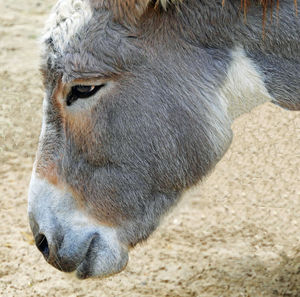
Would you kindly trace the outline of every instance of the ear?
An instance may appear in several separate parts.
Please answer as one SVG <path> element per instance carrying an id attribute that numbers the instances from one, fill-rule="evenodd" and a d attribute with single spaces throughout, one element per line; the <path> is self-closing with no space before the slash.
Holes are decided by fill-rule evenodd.
<path id="1" fill-rule="evenodd" d="M 148 9 L 154 9 L 158 10 L 160 9 L 167 10 L 170 5 L 176 5 L 184 0 L 110 0 L 108 2 L 110 7 L 114 12 L 115 17 L 120 21 L 126 21 L 130 23 L 137 23 L 141 16 L 145 14 Z"/>

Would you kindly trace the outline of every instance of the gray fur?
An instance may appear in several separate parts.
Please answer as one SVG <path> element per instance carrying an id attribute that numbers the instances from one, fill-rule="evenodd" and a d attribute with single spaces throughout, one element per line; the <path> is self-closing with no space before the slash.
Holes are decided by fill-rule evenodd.
<path id="1" fill-rule="evenodd" d="M 192 0 L 179 3 L 177 7 L 170 5 L 166 11 L 156 12 L 147 12 L 136 26 L 115 21 L 111 11 L 91 6 L 91 15 L 87 15 L 80 29 L 65 41 L 70 26 L 67 19 L 54 20 L 55 30 L 50 26 L 45 35 L 42 68 L 46 75 L 46 106 L 43 138 L 41 137 L 37 164 L 39 168 L 55 163 L 59 183 L 73 192 L 85 213 L 99 222 L 115 226 L 118 231 L 118 238 L 123 245 L 132 246 L 147 238 L 159 223 L 159 219 L 175 204 L 182 192 L 202 179 L 222 157 L 230 145 L 232 135 L 230 119 L 223 101 L 219 94 L 226 80 L 230 65 L 233 59 L 232 53 L 237 46 L 241 47 L 254 64 L 273 99 L 279 104 L 292 109 L 300 109 L 300 18 L 294 17 L 294 1 L 282 1 L 277 24 L 275 15 L 272 26 L 268 21 L 265 36 L 263 36 L 261 7 L 253 5 L 249 8 L 246 25 L 240 10 L 240 1 L 228 0 L 223 8 L 220 1 L 205 0 L 201 1 Z M 80 129 L 75 134 L 55 100 L 53 95 L 60 79 L 67 84 L 78 78 L 94 78 L 109 78 L 115 80 L 115 90 L 108 95 L 103 95 L 88 113 L 92 128 L 88 130 Z"/>

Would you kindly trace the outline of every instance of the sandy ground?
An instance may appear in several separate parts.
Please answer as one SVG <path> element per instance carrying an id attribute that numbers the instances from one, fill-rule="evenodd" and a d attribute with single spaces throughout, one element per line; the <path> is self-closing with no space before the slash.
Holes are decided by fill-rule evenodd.
<path id="1" fill-rule="evenodd" d="M 103 280 L 90 280 L 80 281 L 56 270 L 46 263 L 34 245 L 28 225 L 26 210 L 27 190 L 41 123 L 41 105 L 43 93 L 38 70 L 38 57 L 37 40 L 46 15 L 54 1 L 10 0 L 0 2 L 0 213 L 0 296 L 138 296 L 211 296 L 238 297 L 279 296 L 300 297 L 300 113 L 286 111 L 267 103 L 237 120 L 233 127 L 235 136 L 231 148 L 212 174 L 202 185 L 186 195 L 176 209 L 171 212 L 160 227 L 146 243 L 138 247 L 131 253 L 128 267 L 119 275 Z"/>

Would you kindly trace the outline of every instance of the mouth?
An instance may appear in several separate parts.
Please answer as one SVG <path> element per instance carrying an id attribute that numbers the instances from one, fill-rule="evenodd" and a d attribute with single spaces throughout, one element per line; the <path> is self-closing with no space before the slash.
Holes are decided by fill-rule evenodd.
<path id="1" fill-rule="evenodd" d="M 118 251 L 109 249 L 104 245 L 99 236 L 95 236 L 92 240 L 85 256 L 85 257 L 77 267 L 76 270 L 76 277 L 80 279 L 95 278 L 102 278 L 107 277 L 113 275 L 122 271 L 126 268 L 128 261 L 128 252 L 123 249 Z"/>
<path id="2" fill-rule="evenodd" d="M 77 208 L 77 206 L 72 196 L 69 192 L 58 189 L 46 181 L 33 176 L 29 196 L 29 201 L 28 212 L 30 225 L 37 247 L 44 257 L 47 262 L 59 270 L 65 272 L 75 272 L 78 279 L 84 279 L 92 277 L 98 277 L 103 278 L 117 273 L 121 271 L 126 267 L 128 260 L 128 246 L 119 240 L 118 228 L 114 227 L 110 227 L 96 223 L 84 212 Z"/>
<path id="3" fill-rule="evenodd" d="M 43 255 L 46 261 L 55 268 L 63 272 L 75 272 L 76 277 L 80 279 L 85 279 L 93 277 L 102 278 L 107 277 L 120 272 L 127 266 L 128 258 L 128 253 L 127 249 L 116 242 L 110 241 L 98 232 L 87 232 L 86 235 L 70 233 L 63 237 L 62 241 L 59 243 L 54 244 L 52 239 L 48 239 L 42 232 L 35 237 L 36 244 L 39 250 Z"/>

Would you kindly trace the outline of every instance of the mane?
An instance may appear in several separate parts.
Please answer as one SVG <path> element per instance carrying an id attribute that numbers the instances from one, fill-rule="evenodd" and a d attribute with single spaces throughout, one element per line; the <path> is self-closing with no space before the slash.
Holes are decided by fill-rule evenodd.
<path id="1" fill-rule="evenodd" d="M 173 6 L 177 6 L 189 0 L 107 0 L 103 0 L 99 2 L 101 2 L 114 11 L 116 17 L 120 20 L 126 19 L 130 23 L 136 23 L 139 19 L 150 7 L 156 10 L 166 11 Z M 241 10 L 244 16 L 245 22 L 247 18 L 247 12 L 251 4 L 260 4 L 262 8 L 263 14 L 263 29 L 265 26 L 265 19 L 266 21 L 268 11 L 270 11 L 272 19 L 272 13 L 275 6 L 278 12 L 280 8 L 280 0 L 240 0 L 240 4 Z M 298 13 L 297 0 L 294 0 L 295 10 L 296 16 Z M 222 6 L 226 6 L 226 0 L 222 0 Z M 100 0 L 92 0 L 94 3 Z"/>
<path id="2" fill-rule="evenodd" d="M 263 11 L 263 28 L 265 25 L 265 21 L 268 9 L 269 10 L 271 11 L 271 19 L 274 6 L 276 5 L 276 10 L 279 11 L 280 5 L 280 0 L 255 0 L 257 1 L 249 0 L 241 0 L 241 9 L 243 10 L 244 14 L 244 18 L 246 19 L 248 7 L 250 6 L 252 2 L 259 2 L 262 7 Z M 297 16 L 298 13 L 297 0 L 294 0 L 295 10 Z M 222 0 L 222 5 L 224 5 L 226 0 Z"/>
<path id="3" fill-rule="evenodd" d="M 247 8 L 251 5 L 251 2 L 259 2 L 264 10 L 266 11 L 269 7 L 270 8 L 272 9 L 275 5 L 275 1 L 276 3 L 276 8 L 279 9 L 280 4 L 280 0 L 240 0 L 241 2 L 241 7 L 244 11 L 245 13 L 247 12 Z M 166 10 L 168 6 L 169 5 L 173 4 L 176 5 L 186 0 L 154 0 L 153 3 L 154 1 L 157 7 L 159 5 Z M 296 11 L 297 13 L 297 0 L 294 0 L 294 3 Z M 226 1 L 227 0 L 222 0 L 222 5 L 224 6 Z M 152 1 L 149 1 L 147 2 L 151 2 Z"/>
<path id="4" fill-rule="evenodd" d="M 258 3 L 262 6 L 263 14 L 262 20 L 263 26 L 263 37 L 265 33 L 265 26 L 267 15 L 268 10 L 270 10 L 270 14 L 271 20 L 272 22 L 273 10 L 275 5 L 278 13 L 280 6 L 280 0 L 240 0 L 241 4 L 241 9 L 243 12 L 245 23 L 247 20 L 247 11 L 253 2 Z M 155 0 L 151 2 L 155 2 L 155 7 L 161 6 L 164 10 L 167 10 L 168 6 L 171 5 L 177 5 L 186 0 Z M 296 17 L 298 14 L 297 0 L 294 0 L 295 11 Z M 226 0 L 222 0 L 222 6 L 226 5 Z"/>

